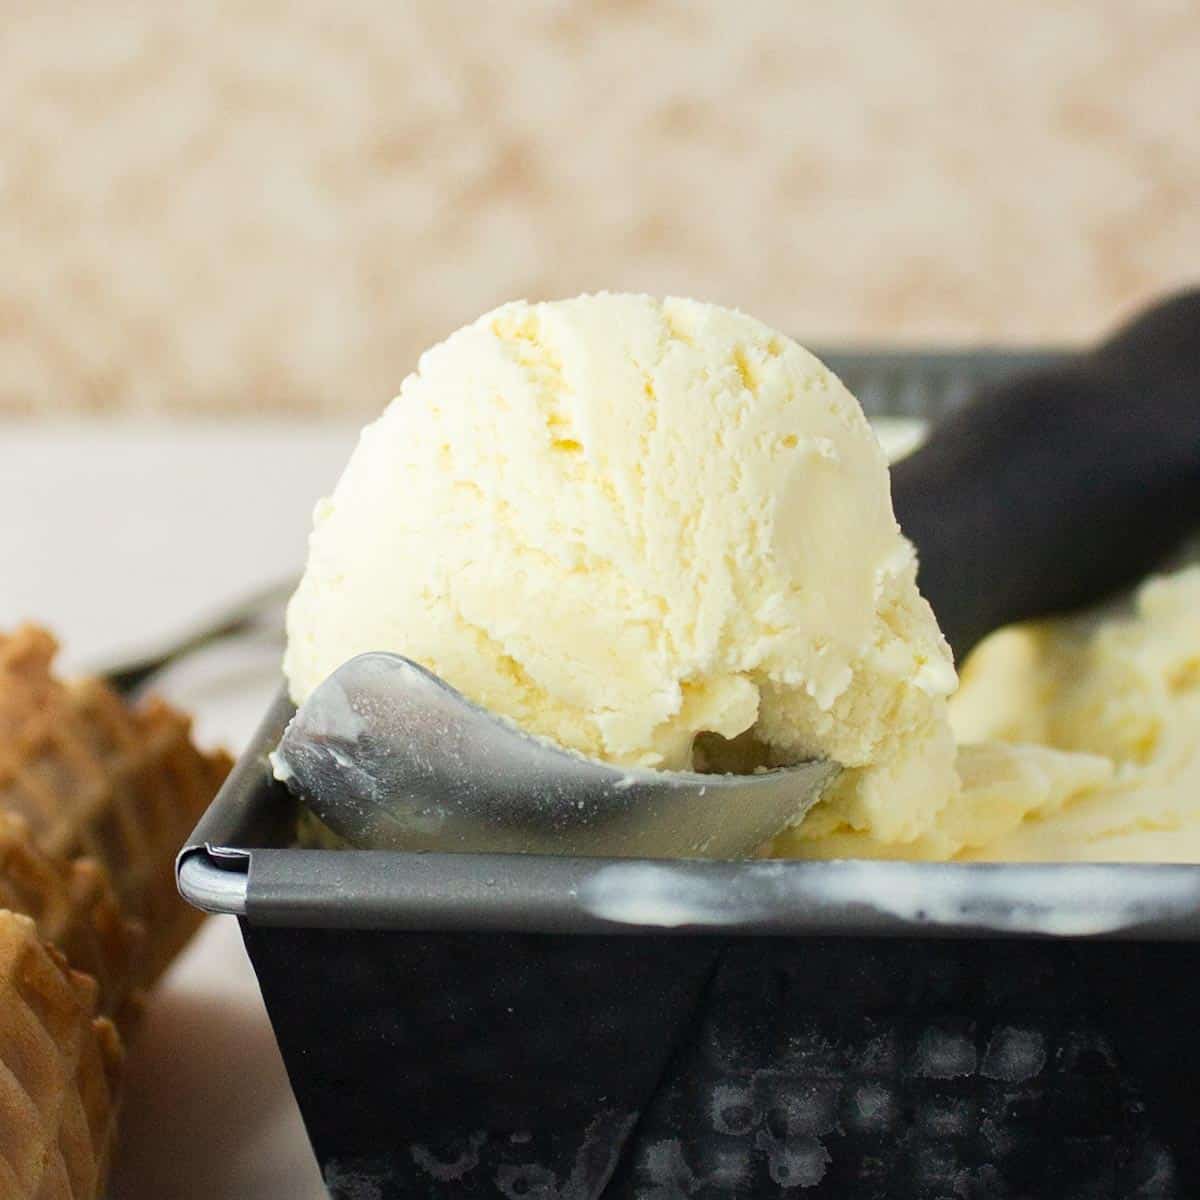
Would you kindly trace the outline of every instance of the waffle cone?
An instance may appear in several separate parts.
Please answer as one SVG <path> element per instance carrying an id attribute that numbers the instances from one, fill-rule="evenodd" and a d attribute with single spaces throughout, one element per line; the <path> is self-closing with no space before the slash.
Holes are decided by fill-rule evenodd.
<path id="1" fill-rule="evenodd" d="M 122 1029 L 128 1029 L 141 1005 L 135 989 L 142 938 L 141 924 L 123 916 L 106 870 L 92 860 L 76 860 L 64 866 L 49 859 L 34 842 L 26 824 L 20 817 L 0 811 L 0 907 L 25 914 L 34 920 L 40 937 L 60 949 L 74 968 L 95 977 L 99 990 L 98 1005 L 100 1012 L 115 1019 Z"/>
<path id="2" fill-rule="evenodd" d="M 42 941 L 32 918 L 0 910 L 0 1196 L 5 1200 L 93 1200 L 101 1194 L 112 1146 L 116 1112 L 116 1086 L 121 1060 L 120 1040 L 111 1022 L 95 1014 L 99 987 L 91 977 L 68 968 L 65 959 Z"/>
<path id="3" fill-rule="evenodd" d="M 133 708 L 103 682 L 92 678 L 67 685 L 50 674 L 56 643 L 46 631 L 28 626 L 0 640 L 0 809 L 20 817 L 32 843 L 48 860 L 66 869 L 77 860 L 88 860 L 71 884 L 79 892 L 104 890 L 96 870 L 110 878 L 121 913 L 141 924 L 145 936 L 128 989 L 145 988 L 159 976 L 203 918 L 177 896 L 174 879 L 174 856 L 232 766 L 227 754 L 202 755 L 190 740 L 190 721 L 159 700 Z"/>

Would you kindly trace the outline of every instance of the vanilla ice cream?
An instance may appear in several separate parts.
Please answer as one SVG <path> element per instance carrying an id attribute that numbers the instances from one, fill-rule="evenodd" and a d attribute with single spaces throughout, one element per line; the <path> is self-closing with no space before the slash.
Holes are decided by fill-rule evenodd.
<path id="1" fill-rule="evenodd" d="M 892 513 L 886 460 L 855 399 L 819 361 L 795 343 L 741 313 L 693 301 L 597 294 L 553 304 L 506 304 L 429 350 L 382 416 L 366 429 L 333 495 L 317 507 L 307 569 L 289 608 L 285 667 L 294 700 L 301 701 L 333 670 L 360 651 L 392 650 L 413 658 L 486 707 L 582 753 L 617 763 L 680 769 L 694 764 L 698 737 L 706 760 L 720 760 L 726 738 L 744 758 L 776 762 L 827 756 L 849 767 L 827 804 L 833 820 L 870 828 L 882 839 L 910 840 L 929 828 L 958 791 L 945 699 L 956 683 L 949 650 L 916 586 L 916 560 Z"/>
<path id="2" fill-rule="evenodd" d="M 1131 613 L 1069 619 L 1008 630 L 982 644 L 971 660 L 953 723 L 963 739 L 1003 739 L 1007 743 L 1041 742 L 1061 750 L 1059 777 L 1071 776 L 1073 785 L 1061 802 L 1033 811 L 992 838 L 968 840 L 963 854 L 975 858 L 1127 860 L 1200 862 L 1200 565 L 1148 581 L 1137 592 Z M 1107 775 L 1088 781 L 1084 764 L 1101 762 Z"/>
<path id="3" fill-rule="evenodd" d="M 1200 862 L 1200 565 L 1145 582 L 1126 611 L 1106 611 L 1011 627 L 986 638 L 964 664 L 961 689 L 950 702 L 951 723 L 961 743 L 958 754 L 959 792 L 916 838 L 900 841 L 868 823 L 854 823 L 826 810 L 775 840 L 768 853 L 783 857 L 869 857 L 991 860 Z"/>

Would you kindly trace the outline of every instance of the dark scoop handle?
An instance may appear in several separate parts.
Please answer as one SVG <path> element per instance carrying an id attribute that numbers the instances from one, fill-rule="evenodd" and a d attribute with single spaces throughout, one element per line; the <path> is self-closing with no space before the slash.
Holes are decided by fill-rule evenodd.
<path id="1" fill-rule="evenodd" d="M 1010 622 L 1060 612 L 1096 602 L 1145 575 L 1200 524 L 1200 291 L 1181 294 L 1152 308 L 1096 348 L 1038 372 L 992 388 L 937 426 L 925 446 L 892 468 L 893 497 L 897 519 L 919 554 L 919 583 L 959 661 L 988 632 Z"/>

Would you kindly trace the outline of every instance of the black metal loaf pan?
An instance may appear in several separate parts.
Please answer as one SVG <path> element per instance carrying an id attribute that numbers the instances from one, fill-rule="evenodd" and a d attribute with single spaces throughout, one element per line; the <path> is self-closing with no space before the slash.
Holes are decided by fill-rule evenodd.
<path id="1" fill-rule="evenodd" d="M 198 907 L 237 915 L 315 1152 L 332 1195 L 350 1200 L 435 1197 L 549 1200 L 798 1197 L 804 1200 L 1200 1197 L 1200 1020 L 1200 866 L 652 862 L 293 849 L 297 806 L 265 763 L 292 709 L 281 699 L 179 857 L 179 889 Z M 872 412 L 936 417 L 980 384 L 1045 357 L 987 353 L 825 356 Z"/>

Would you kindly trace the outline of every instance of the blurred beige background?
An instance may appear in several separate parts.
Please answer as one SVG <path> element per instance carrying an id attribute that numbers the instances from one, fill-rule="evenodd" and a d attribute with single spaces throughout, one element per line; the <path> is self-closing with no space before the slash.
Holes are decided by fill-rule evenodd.
<path id="1" fill-rule="evenodd" d="M 763 0 L 556 2 L 210 0 L 171 5 L 8 1 L 0 44 L 0 412 L 374 412 L 394 393 L 422 347 L 501 300 L 609 288 L 684 293 L 737 305 L 810 342 L 1039 342 L 1088 338 L 1156 292 L 1200 278 L 1200 7 L 1190 3 L 773 3 Z"/>

